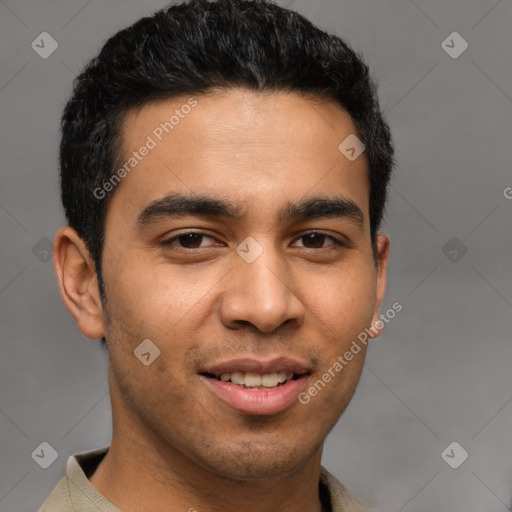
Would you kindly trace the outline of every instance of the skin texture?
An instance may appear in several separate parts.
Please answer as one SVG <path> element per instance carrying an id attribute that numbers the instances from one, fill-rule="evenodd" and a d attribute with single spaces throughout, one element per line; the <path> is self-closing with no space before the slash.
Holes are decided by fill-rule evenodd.
<path id="1" fill-rule="evenodd" d="M 122 511 L 224 511 L 321 510 L 318 492 L 318 478 L 323 442 L 352 398 L 363 367 L 365 348 L 305 406 L 297 401 L 283 411 L 270 415 L 247 415 L 228 406 L 215 396 L 197 373 L 206 365 L 243 357 L 267 360 L 281 356 L 305 362 L 310 370 L 304 389 L 309 388 L 349 347 L 358 334 L 376 322 L 385 290 L 389 240 L 385 235 L 378 235 L 378 265 L 373 260 L 368 212 L 369 188 L 365 154 L 351 163 L 338 149 L 338 145 L 356 130 L 350 116 L 337 105 L 286 93 L 259 94 L 239 88 L 196 96 L 197 105 L 117 186 L 107 210 L 102 266 L 107 302 L 102 305 L 92 262 L 81 238 L 69 226 L 59 230 L 55 242 L 54 261 L 63 300 L 84 335 L 93 338 L 106 337 L 110 356 L 109 382 L 113 414 L 113 436 L 110 451 L 89 481 Z M 216 218 L 198 215 L 163 217 L 140 228 L 136 218 L 153 201 L 173 192 L 191 193 L 229 200 L 244 209 L 240 219 Z M 128 113 L 121 136 L 126 157 L 145 143 L 156 127 L 189 100 L 189 96 L 151 103 Z M 353 200 L 365 215 L 361 225 L 349 218 L 314 218 L 280 222 L 278 212 L 290 201 L 335 196 Z M 162 353 L 150 366 L 144 366 L 132 353 L 143 339 L 151 339 Z M 248 264 L 235 250 L 250 235 L 264 251 L 255 262 Z M 178 238 L 165 247 L 161 243 L 190 230 L 206 234 L 195 246 L 181 246 Z M 314 229 L 328 236 L 309 243 L 301 237 Z"/>

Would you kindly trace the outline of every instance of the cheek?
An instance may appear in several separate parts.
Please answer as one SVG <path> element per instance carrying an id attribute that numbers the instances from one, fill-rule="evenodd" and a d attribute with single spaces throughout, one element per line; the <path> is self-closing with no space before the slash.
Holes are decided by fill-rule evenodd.
<path id="1" fill-rule="evenodd" d="M 320 393 L 324 397 L 319 399 L 318 406 L 322 402 L 326 409 L 325 414 L 341 414 L 350 401 L 360 377 L 364 363 L 367 345 L 358 338 L 371 324 L 375 302 L 376 286 L 370 271 L 362 269 L 358 271 L 334 273 L 322 282 L 309 297 L 309 306 L 313 313 L 312 317 L 317 326 L 311 326 L 314 331 L 323 338 L 321 351 L 319 355 L 321 363 L 317 377 L 325 382 L 325 390 Z M 318 387 L 323 386 L 319 382 Z"/>
<path id="2" fill-rule="evenodd" d="M 172 271 L 167 264 L 148 264 L 149 258 L 145 261 L 131 260 L 117 261 L 115 266 L 110 267 L 104 276 L 109 311 L 110 315 L 140 337 L 160 339 L 171 332 L 181 319 L 190 314 L 196 304 L 200 302 L 210 281 L 200 283 L 191 275 L 184 276 L 178 271 Z"/>
<path id="3" fill-rule="evenodd" d="M 305 288 L 309 291 L 303 295 L 307 306 L 312 309 L 321 320 L 336 333 L 354 334 L 354 331 L 362 330 L 370 325 L 376 300 L 376 285 L 373 273 L 366 268 L 349 270 L 339 269 L 322 277 L 315 287 Z"/>

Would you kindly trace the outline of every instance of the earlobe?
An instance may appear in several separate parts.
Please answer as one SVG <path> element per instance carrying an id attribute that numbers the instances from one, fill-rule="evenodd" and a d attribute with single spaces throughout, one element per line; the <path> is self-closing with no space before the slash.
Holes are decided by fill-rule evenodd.
<path id="1" fill-rule="evenodd" d="M 61 297 L 67 309 L 76 321 L 81 332 L 87 337 L 97 339 L 104 337 L 104 331 L 102 317 L 102 306 L 94 264 L 84 242 L 75 230 L 68 226 L 60 229 L 56 235 L 54 243 L 53 259 L 54 267 L 57 276 Z"/>
<path id="2" fill-rule="evenodd" d="M 384 325 L 379 316 L 380 310 L 384 297 L 386 289 L 387 273 L 389 254 L 389 248 L 390 244 L 389 237 L 380 233 L 377 238 L 378 261 L 377 276 L 376 301 L 372 321 L 370 332 L 371 332 L 371 338 L 375 338 L 381 335 Z"/>

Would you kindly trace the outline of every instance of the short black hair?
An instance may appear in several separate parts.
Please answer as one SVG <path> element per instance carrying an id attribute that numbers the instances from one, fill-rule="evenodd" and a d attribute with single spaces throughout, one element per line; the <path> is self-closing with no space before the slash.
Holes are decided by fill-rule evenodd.
<path id="1" fill-rule="evenodd" d="M 267 0 L 192 0 L 164 8 L 120 31 L 110 38 L 74 82 L 72 95 L 65 107 L 61 121 L 60 170 L 62 200 L 69 225 L 82 237 L 94 262 L 102 301 L 106 300 L 101 272 L 105 214 L 112 191 L 103 200 L 92 193 L 110 180 L 122 159 L 120 129 L 126 113 L 132 108 L 142 106 L 153 101 L 186 94 L 197 95 L 219 88 L 224 89 L 240 87 L 260 92 L 294 92 L 337 103 L 350 114 L 358 131 L 357 136 L 364 144 L 369 173 L 370 196 L 369 201 L 370 227 L 373 247 L 383 217 L 389 180 L 394 162 L 390 131 L 382 116 L 374 82 L 364 61 L 339 37 L 326 33 L 299 14 Z"/>

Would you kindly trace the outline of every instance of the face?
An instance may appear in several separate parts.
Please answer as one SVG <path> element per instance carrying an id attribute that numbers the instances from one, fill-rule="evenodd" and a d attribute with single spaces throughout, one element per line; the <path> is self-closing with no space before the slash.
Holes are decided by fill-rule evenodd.
<path id="1" fill-rule="evenodd" d="M 337 149 L 341 142 L 356 131 L 350 116 L 334 104 L 323 104 L 289 93 L 266 95 L 237 89 L 152 103 L 129 113 L 121 135 L 126 161 L 137 151 L 137 163 L 117 186 L 107 209 L 102 267 L 107 301 L 101 314 L 111 360 L 111 394 L 117 423 L 132 426 L 167 450 L 178 452 L 200 467 L 238 479 L 270 477 L 296 471 L 320 452 L 323 441 L 353 396 L 363 366 L 365 347 L 305 404 L 298 400 L 299 393 L 307 392 L 349 348 L 356 337 L 376 320 L 384 291 L 387 238 L 379 237 L 380 264 L 373 261 L 368 212 L 369 185 L 364 154 L 352 162 Z M 133 353 L 145 339 L 141 348 L 145 365 Z M 178 110 L 171 129 L 161 127 Z"/>

